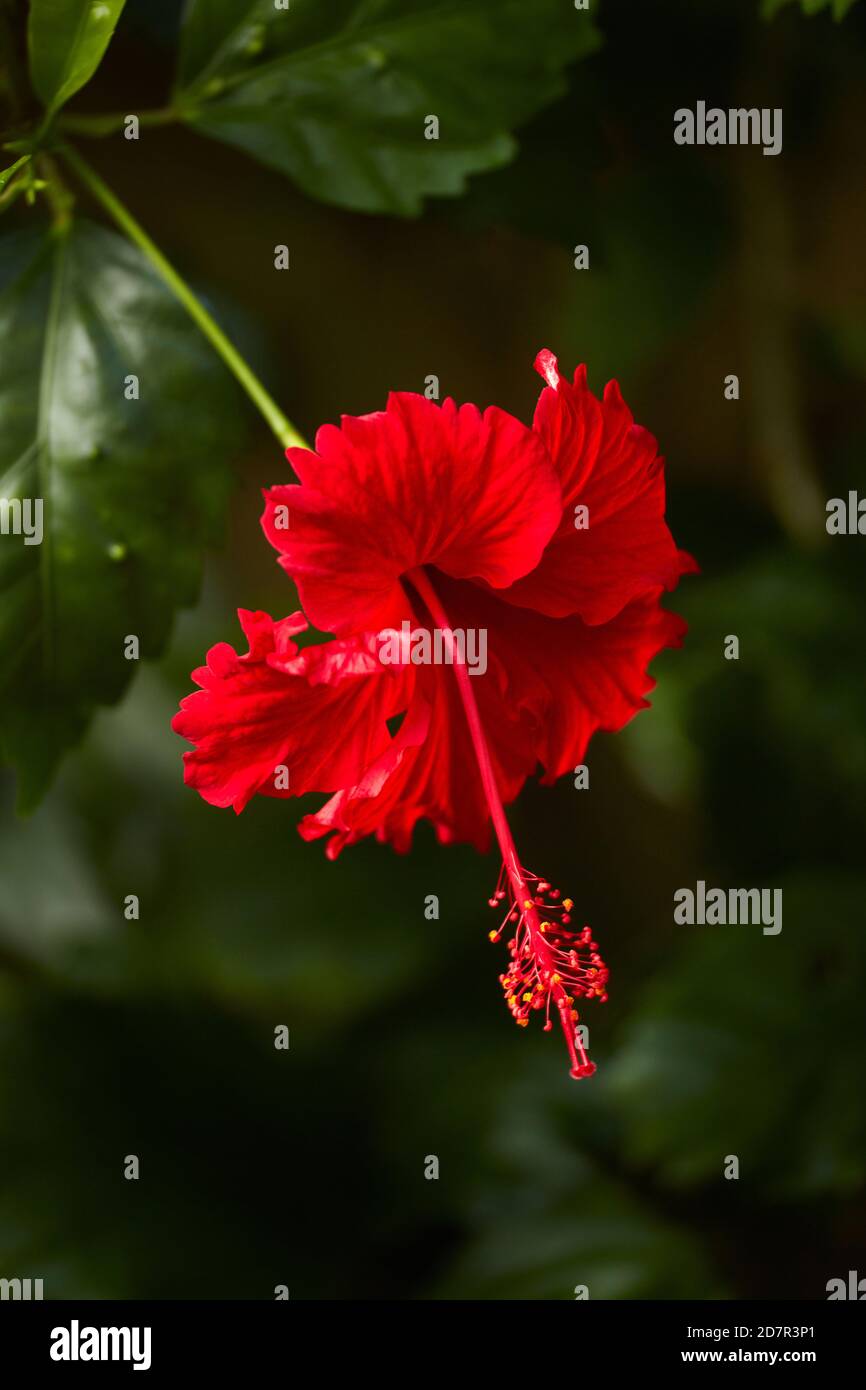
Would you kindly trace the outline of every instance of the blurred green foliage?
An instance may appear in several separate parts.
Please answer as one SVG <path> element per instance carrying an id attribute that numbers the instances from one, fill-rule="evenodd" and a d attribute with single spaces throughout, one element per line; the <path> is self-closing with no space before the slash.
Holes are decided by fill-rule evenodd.
<path id="1" fill-rule="evenodd" d="M 233 636 L 235 605 L 290 612 L 296 599 L 257 530 L 261 488 L 285 477 L 279 451 L 261 438 L 242 454 L 227 543 L 210 562 L 202 601 L 180 619 L 166 658 L 147 668 L 116 710 L 101 712 L 44 803 L 26 822 L 14 822 L 10 786 L 0 856 L 0 1032 L 0 1274 L 44 1277 L 47 1296 L 270 1297 L 279 1282 L 296 1298 L 569 1298 L 584 1284 L 593 1298 L 824 1298 L 826 1282 L 862 1261 L 866 1214 L 864 844 L 866 748 L 863 538 L 826 536 L 820 509 L 797 518 L 778 506 L 792 439 L 821 499 L 863 486 L 865 286 L 857 252 L 866 232 L 861 158 L 866 27 L 861 5 L 840 26 L 788 6 L 766 27 L 753 0 L 731 5 L 607 0 L 596 16 L 604 46 L 571 73 L 569 91 L 523 131 L 518 159 L 411 224 L 324 208 L 233 151 L 173 129 L 98 149 L 100 164 L 127 200 L 148 208 L 159 241 L 271 331 L 270 384 L 301 427 L 379 406 L 389 388 L 421 389 L 429 371 L 457 398 L 498 403 L 528 418 L 539 387 L 530 365 L 539 346 L 587 360 L 594 389 L 615 373 L 637 418 L 657 433 L 668 462 L 670 523 L 704 570 L 670 601 L 691 623 L 686 648 L 658 659 L 652 710 L 590 749 L 591 790 L 527 788 L 514 817 L 525 860 L 571 893 L 613 967 L 610 1005 L 586 1014 L 598 1076 L 575 1086 L 554 1037 L 513 1028 L 500 1001 L 485 905 L 498 865 L 421 833 L 410 857 L 365 844 L 330 865 L 293 830 L 302 809 L 263 799 L 236 819 L 185 792 L 170 717 L 207 645 Z M 171 6 L 131 4 L 91 90 L 93 110 L 129 105 L 172 69 Z M 785 151 L 675 149 L 672 111 L 695 98 L 739 105 L 784 106 Z M 783 929 L 673 926 L 672 893 L 696 882 L 784 889 Z M 175 479 L 188 444 L 192 487 L 199 432 L 219 430 L 191 389 L 165 465 Z M 753 261 L 768 189 L 788 235 Z M 270 248 L 287 238 L 302 270 L 274 283 Z M 758 332 L 776 351 L 759 393 L 749 348 Z M 769 302 L 755 289 L 785 262 L 785 295 Z M 140 1155 L 141 1180 L 123 1181 L 125 1154 Z M 576 243 L 590 245 L 590 271 L 572 268 Z M 740 373 L 741 400 L 723 399 L 727 373 Z M 741 637 L 738 663 L 721 655 L 729 633 Z M 272 1047 L 277 1024 L 291 1028 L 289 1052 Z M 141 920 L 125 921 L 124 898 L 139 895 Z M 424 899 L 439 894 L 440 920 L 424 920 Z M 439 1181 L 424 1181 L 425 1156 L 439 1157 Z M 723 1177 L 730 1154 L 741 1162 L 738 1182 Z"/>
<path id="2" fill-rule="evenodd" d="M 787 5 L 799 2 L 805 15 L 812 15 L 829 10 L 835 20 L 842 20 L 857 0 L 762 0 L 762 14 L 767 20 L 771 18 Z"/>

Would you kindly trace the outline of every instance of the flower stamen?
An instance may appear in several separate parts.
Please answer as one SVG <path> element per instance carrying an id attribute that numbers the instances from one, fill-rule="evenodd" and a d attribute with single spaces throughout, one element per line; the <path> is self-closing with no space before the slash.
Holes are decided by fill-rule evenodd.
<path id="1" fill-rule="evenodd" d="M 569 930 L 571 899 L 559 900 L 561 895 L 550 884 L 525 870 L 521 870 L 524 883 L 534 885 L 532 896 L 516 902 L 503 865 L 497 890 L 490 902 L 497 905 L 503 877 L 509 885 L 509 910 L 501 927 L 488 934 L 492 942 L 499 942 L 506 927 L 513 927 L 513 933 L 507 943 L 511 958 L 509 968 L 500 978 L 508 1007 L 519 1026 L 527 1026 L 531 1012 L 545 1010 L 544 1032 L 551 1031 L 553 1024 L 550 1017 L 551 1001 L 557 1009 L 571 1060 L 571 1074 L 576 1080 L 592 1075 L 597 1068 L 588 1058 L 578 1027 L 579 1017 L 576 1006 L 582 998 L 607 1001 L 606 987 L 609 974 L 588 925 L 577 934 Z"/>
<path id="2" fill-rule="evenodd" d="M 596 1068 L 587 1055 L 578 1028 L 577 1001 L 586 997 L 607 1001 L 606 986 L 609 974 L 588 926 L 578 934 L 568 930 L 573 903 L 547 881 L 526 871 L 521 865 L 500 796 L 475 696 L 465 663 L 460 660 L 449 619 L 425 570 L 420 567 L 407 576 L 445 637 L 469 729 L 486 798 L 503 858 L 499 879 L 489 903 L 495 909 L 507 900 L 508 906 L 502 925 L 488 934 L 491 941 L 498 942 L 506 926 L 515 927 L 508 944 L 512 963 L 500 979 L 510 1011 L 519 1026 L 528 1026 L 530 1012 L 546 1009 L 545 1031 L 551 1030 L 550 1007 L 552 1002 L 558 1013 L 571 1064 L 570 1075 L 577 1080 L 592 1075 Z"/>

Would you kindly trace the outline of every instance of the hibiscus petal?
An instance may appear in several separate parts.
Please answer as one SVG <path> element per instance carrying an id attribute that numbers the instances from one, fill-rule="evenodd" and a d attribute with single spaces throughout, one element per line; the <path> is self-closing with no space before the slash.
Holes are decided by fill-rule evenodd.
<path id="1" fill-rule="evenodd" d="M 356 785 L 339 793 L 317 812 L 304 818 L 299 831 L 308 840 L 331 834 L 326 854 L 333 859 L 347 846 L 371 834 L 403 853 L 410 848 L 415 825 L 421 818 L 431 822 L 440 843 L 466 842 L 484 853 L 490 842 L 490 816 L 453 668 L 441 666 L 420 668 L 414 698 L 392 749 Z M 494 774 L 504 804 L 513 800 L 537 764 L 526 727 L 502 700 L 506 674 L 493 665 L 473 682 L 490 750 Z"/>
<path id="2" fill-rule="evenodd" d="M 607 623 L 589 625 L 576 616 L 558 620 L 514 606 L 471 585 L 450 583 L 439 576 L 435 584 L 453 625 L 487 629 L 488 659 L 496 662 L 506 672 L 506 687 L 501 704 L 502 718 L 520 719 L 535 755 L 546 771 L 542 781 L 549 784 L 582 763 L 592 734 L 599 730 L 616 732 L 649 703 L 645 697 L 656 685 L 646 669 L 662 648 L 681 646 L 687 629 L 684 619 L 660 607 L 661 588 L 632 601 Z M 491 712 L 484 727 L 488 730 L 495 715 Z"/>
<path id="3" fill-rule="evenodd" d="M 660 607 L 660 588 L 631 602 L 606 624 L 589 625 L 576 615 L 559 620 L 511 605 L 488 590 L 432 571 L 430 576 L 454 629 L 485 634 L 487 671 L 470 676 L 501 799 L 508 805 L 540 763 L 549 784 L 583 761 L 589 741 L 596 730 L 617 731 L 648 703 L 645 697 L 655 684 L 646 667 L 663 647 L 680 645 L 686 629 L 685 621 Z M 353 786 L 347 786 L 301 823 L 300 832 L 308 840 L 330 836 L 327 853 L 333 859 L 347 846 L 371 834 L 402 852 L 408 851 L 417 821 L 430 820 L 441 843 L 467 842 L 483 852 L 490 843 L 490 816 L 454 672 L 448 665 L 419 667 L 413 700 L 397 739 Z"/>
<path id="4" fill-rule="evenodd" d="M 255 793 L 283 797 L 350 786 L 392 742 L 386 720 L 407 707 L 411 696 L 412 672 L 379 663 L 371 639 L 331 642 L 299 651 L 291 636 L 307 626 L 301 614 L 275 624 L 266 613 L 245 613 L 239 615 L 251 649 L 241 656 L 227 643 L 217 643 L 193 678 L 201 688 L 184 699 L 171 727 L 197 747 L 184 755 L 185 780 L 211 804 L 241 811 Z M 283 766 L 289 770 L 289 788 L 276 787 L 275 771 Z"/>
<path id="5" fill-rule="evenodd" d="M 264 530 L 298 587 L 306 613 L 318 628 L 341 635 L 398 626 L 411 613 L 398 580 L 417 566 L 430 563 L 454 577 L 475 577 L 498 589 L 509 585 L 534 568 L 561 518 L 560 486 L 540 435 L 495 406 L 483 411 L 447 400 L 440 406 L 419 395 L 392 393 L 385 411 L 362 417 L 344 417 L 340 428 L 325 425 L 316 436 L 316 452 L 292 449 L 287 454 L 302 484 L 277 486 L 265 494 Z"/>
<path id="6" fill-rule="evenodd" d="M 665 491 L 663 465 L 654 436 L 635 423 L 616 382 L 609 382 L 600 402 L 587 387 L 585 366 L 578 368 L 572 384 L 560 377 L 555 356 L 544 350 L 535 365 L 547 382 L 536 407 L 534 425 L 559 473 L 564 507 L 561 522 L 536 569 L 503 594 L 511 603 L 557 617 L 577 614 L 590 624 L 605 623 L 634 598 L 658 588 L 672 589 L 681 575 L 697 569 L 691 557 L 678 550 L 664 519 Z M 589 525 L 578 527 L 575 522 L 587 519 L 576 514 L 576 507 L 587 507 Z"/>

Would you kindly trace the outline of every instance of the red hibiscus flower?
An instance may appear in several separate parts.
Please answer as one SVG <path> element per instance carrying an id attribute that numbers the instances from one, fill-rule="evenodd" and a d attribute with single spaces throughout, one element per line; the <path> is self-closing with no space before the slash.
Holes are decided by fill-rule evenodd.
<path id="1" fill-rule="evenodd" d="M 441 405 L 409 393 L 392 394 L 384 411 L 319 429 L 315 450 L 287 450 L 299 483 L 278 485 L 265 494 L 264 530 L 297 588 L 304 611 L 275 623 L 266 613 L 239 612 L 249 651 L 239 655 L 226 643 L 212 648 L 172 726 L 196 747 L 185 755 L 185 779 L 211 804 L 241 811 L 253 795 L 331 794 L 321 809 L 299 823 L 304 839 L 327 837 L 329 858 L 369 834 L 406 852 L 417 820 L 430 820 L 441 843 L 467 841 L 484 851 L 493 826 L 504 864 L 491 904 L 505 913 L 491 940 L 507 931 L 511 963 L 500 979 L 518 1025 L 542 1009 L 548 1031 L 554 1005 L 566 1038 L 573 1077 L 593 1072 L 576 1025 L 578 1000 L 605 997 L 608 973 L 589 928 L 570 929 L 572 901 L 521 865 L 504 810 L 539 764 L 548 783 L 580 764 L 594 730 L 618 731 L 647 701 L 649 663 L 662 647 L 680 645 L 686 624 L 660 606 L 660 596 L 695 564 L 676 547 L 664 519 L 664 471 L 654 438 L 635 423 L 614 382 L 599 401 L 588 389 L 583 367 L 571 382 L 560 378 L 553 354 L 542 352 L 535 363 L 545 381 L 531 429 L 496 407 Z M 301 649 L 293 640 L 309 622 L 334 640 Z"/>

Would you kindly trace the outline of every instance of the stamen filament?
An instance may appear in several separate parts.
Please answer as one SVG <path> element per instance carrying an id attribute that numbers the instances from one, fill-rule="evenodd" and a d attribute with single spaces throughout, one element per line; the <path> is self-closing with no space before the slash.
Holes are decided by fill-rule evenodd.
<path id="1" fill-rule="evenodd" d="M 519 1024 L 528 1022 L 528 1009 L 540 1007 L 546 994 L 549 1027 L 549 1009 L 551 997 L 557 1009 L 570 1060 L 572 1077 L 581 1078 L 595 1071 L 576 1032 L 577 1013 L 563 981 L 567 981 L 579 994 L 606 999 L 603 989 L 608 974 L 587 927 L 575 944 L 592 949 L 589 984 L 585 983 L 588 974 L 579 964 L 577 950 L 565 951 L 567 913 L 562 924 L 541 921 L 538 909 L 541 904 L 546 912 L 561 912 L 556 889 L 546 895 L 552 898 L 550 905 L 543 901 L 550 884 L 523 870 L 497 786 L 492 761 L 467 666 L 460 658 L 449 619 L 425 569 L 415 569 L 407 577 L 443 634 L 449 660 L 452 664 L 476 757 L 486 799 L 504 863 L 490 906 L 497 906 L 506 895 L 502 885 L 504 877 L 507 881 L 510 906 L 501 928 L 490 936 L 495 941 L 516 910 L 518 918 L 512 950 L 512 974 L 501 977 L 510 1006 Z M 515 988 L 524 989 L 532 982 L 528 999 L 508 993 L 513 978 Z M 530 971 L 526 975 L 515 962 L 527 957 Z"/>

